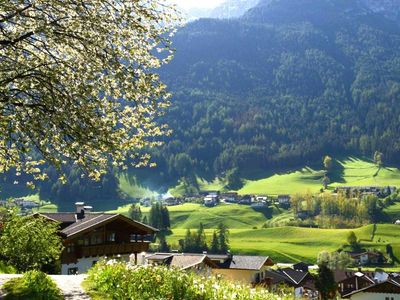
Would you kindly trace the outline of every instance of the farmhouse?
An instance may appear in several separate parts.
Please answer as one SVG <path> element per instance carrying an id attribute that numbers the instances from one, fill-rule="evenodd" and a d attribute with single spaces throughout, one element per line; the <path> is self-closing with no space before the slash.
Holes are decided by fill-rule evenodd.
<path id="1" fill-rule="evenodd" d="M 375 264 L 382 263 L 386 260 L 385 259 L 382 253 L 378 252 L 368 251 L 364 251 L 366 252 L 347 252 L 351 257 L 354 261 L 354 265 L 360 265 Z"/>
<path id="2" fill-rule="evenodd" d="M 61 274 L 71 274 L 84 273 L 101 258 L 108 257 L 117 257 L 125 261 L 129 261 L 129 255 L 133 253 L 136 261 L 137 254 L 148 250 L 150 241 L 147 239 L 159 230 L 131 219 L 119 214 L 103 213 L 91 213 L 91 206 L 85 206 L 83 202 L 78 202 L 76 205 L 76 212 L 58 213 L 38 213 L 34 216 L 42 216 L 52 221 L 60 223 L 60 229 L 59 233 L 63 240 L 64 249 L 61 255 Z"/>
<path id="3" fill-rule="evenodd" d="M 196 272 L 196 273 L 211 274 L 211 269 L 217 267 L 216 263 L 212 261 L 204 254 L 198 254 L 176 253 L 156 253 L 154 254 L 145 255 L 144 258 L 143 264 L 154 265 L 165 265 L 177 268 L 183 270 L 188 270 Z"/>
<path id="4" fill-rule="evenodd" d="M 278 195 L 277 202 L 278 200 L 279 205 L 290 205 L 290 195 Z"/>
<path id="5" fill-rule="evenodd" d="M 196 272 L 219 275 L 229 280 L 238 281 L 248 284 L 253 284 L 253 285 L 261 283 L 266 279 L 267 272 L 274 263 L 269 257 L 261 256 L 251 256 L 224 254 L 209 254 L 205 253 L 201 254 L 191 253 L 156 253 L 152 254 L 144 255 L 142 264 L 164 265 L 177 267 L 186 270 L 193 270 Z"/>
<path id="6" fill-rule="evenodd" d="M 348 294 L 343 295 L 342 298 L 349 298 L 352 300 L 360 300 L 364 299 L 375 300 L 381 299 L 394 300 L 400 300 L 400 283 L 391 279 L 383 282 L 376 283 L 354 291 Z"/>
<path id="7" fill-rule="evenodd" d="M 265 283 L 269 286 L 271 290 L 275 290 L 279 286 L 283 284 L 292 287 L 296 298 L 300 298 L 308 296 L 311 298 L 315 297 L 317 293 L 315 288 L 314 279 L 309 272 L 305 272 L 300 270 L 296 270 L 291 268 L 282 268 L 284 269 L 279 269 L 267 271 L 266 276 Z"/>
<path id="8" fill-rule="evenodd" d="M 208 207 L 212 207 L 216 205 L 218 203 L 219 197 L 219 196 L 214 194 L 210 194 L 205 197 L 204 196 L 203 202 L 204 200 L 204 205 Z"/>

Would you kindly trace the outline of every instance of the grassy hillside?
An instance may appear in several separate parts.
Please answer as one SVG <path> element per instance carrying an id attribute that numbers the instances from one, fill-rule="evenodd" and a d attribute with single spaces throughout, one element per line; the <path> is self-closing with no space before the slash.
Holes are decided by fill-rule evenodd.
<path id="1" fill-rule="evenodd" d="M 321 162 L 320 167 L 312 167 L 306 166 L 300 169 L 281 172 L 270 172 L 258 170 L 256 174 L 251 174 L 252 179 L 243 178 L 244 186 L 238 190 L 239 194 L 266 194 L 271 195 L 300 193 L 308 191 L 312 192 L 316 192 L 320 190 L 322 186 L 322 180 L 324 173 Z M 337 186 L 350 185 L 358 186 L 369 185 L 376 185 L 380 186 L 393 185 L 400 185 L 400 170 L 395 167 L 384 167 L 380 169 L 371 161 L 365 158 L 350 157 L 346 157 L 335 160 L 335 166 L 330 172 L 329 176 L 331 180 L 330 189 Z M 223 190 L 225 184 L 224 181 L 218 178 L 212 181 L 208 181 L 198 177 L 198 185 L 201 190 Z M 178 186 L 169 190 L 174 195 L 182 195 L 184 189 Z"/>
<path id="2" fill-rule="evenodd" d="M 207 228 L 215 228 L 219 223 L 223 222 L 230 228 L 242 229 L 246 228 L 261 227 L 267 220 L 272 218 L 273 214 L 278 213 L 272 208 L 267 208 L 259 210 L 254 209 L 248 206 L 235 204 L 222 204 L 212 208 L 208 208 L 199 204 L 187 203 L 182 205 L 168 207 L 171 221 L 173 228 L 178 228 L 182 229 L 189 228 L 197 228 L 201 222 Z M 126 214 L 128 213 L 129 206 L 123 206 L 112 212 L 116 212 Z M 144 215 L 148 214 L 150 208 L 146 207 L 142 207 L 141 210 Z"/>
<path id="3" fill-rule="evenodd" d="M 375 234 L 371 241 L 371 236 L 373 233 L 373 225 L 370 225 L 355 229 L 319 229 L 313 228 L 283 227 L 260 229 L 253 230 L 249 229 L 230 229 L 230 240 L 231 248 L 234 253 L 258 254 L 271 256 L 275 261 L 284 262 L 294 262 L 303 260 L 308 261 L 315 262 L 317 257 L 318 253 L 324 250 L 334 251 L 342 247 L 346 242 L 347 235 L 350 230 L 354 231 L 359 239 L 361 239 L 364 247 L 378 249 L 385 252 L 387 243 L 391 244 L 393 248 L 395 257 L 400 258 L 400 226 L 385 224 L 378 224 Z M 186 229 L 174 229 L 173 234 L 169 238 L 169 242 L 174 245 L 178 245 L 178 240 L 184 237 Z M 211 240 L 212 230 L 206 230 L 207 237 Z"/>

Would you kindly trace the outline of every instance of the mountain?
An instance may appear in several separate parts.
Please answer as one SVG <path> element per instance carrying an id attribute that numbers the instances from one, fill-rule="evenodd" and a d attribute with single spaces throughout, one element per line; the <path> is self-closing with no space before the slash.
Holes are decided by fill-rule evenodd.
<path id="1" fill-rule="evenodd" d="M 374 12 L 383 14 L 384 16 L 394 20 L 400 21 L 400 0 L 361 0 L 362 3 Z"/>
<path id="2" fill-rule="evenodd" d="M 249 9 L 254 7 L 258 4 L 259 0 L 229 0 L 222 3 L 222 4 L 215 8 L 209 13 L 208 17 L 213 18 L 221 19 L 236 18 L 241 16 Z"/>
<path id="3" fill-rule="evenodd" d="M 246 11 L 241 17 L 229 19 L 202 19 L 189 23 L 176 34 L 173 41 L 176 51 L 174 60 L 161 70 L 161 75 L 173 94 L 172 105 L 163 119 L 173 131 L 162 147 L 149 150 L 158 167 L 150 169 L 129 170 L 136 180 L 165 190 L 180 179 L 189 193 L 197 188 L 196 174 L 209 179 L 219 176 L 237 184 L 237 177 L 255 179 L 256 171 L 271 172 L 276 169 L 301 166 L 321 161 L 324 155 L 338 156 L 343 154 L 373 156 L 376 151 L 383 152 L 383 163 L 400 164 L 400 23 L 395 15 L 398 10 L 398 1 L 345 0 L 262 0 L 257 6 Z M 67 170 L 70 185 L 62 187 L 53 171 L 49 180 L 38 184 L 42 198 L 67 202 L 73 199 L 106 198 L 124 201 L 124 195 L 118 194 L 118 177 L 110 175 L 97 185 L 82 180 L 78 169 Z M 12 187 L 17 178 L 10 176 L 3 180 Z"/>
<path id="4" fill-rule="evenodd" d="M 362 1 L 332 0 L 269 0 L 263 1 L 239 18 L 226 20 L 202 19 L 191 23 L 178 32 L 173 42 L 177 50 L 174 61 L 164 69 L 162 74 L 174 95 L 174 104 L 165 119 L 175 132 L 160 151 L 156 150 L 154 154 L 160 166 L 159 170 L 170 177 L 189 176 L 189 170 L 217 175 L 236 168 L 244 174 L 248 169 L 298 165 L 310 161 L 319 161 L 324 154 L 352 153 L 372 156 L 376 150 L 384 153 L 385 161 L 400 163 L 400 142 L 399 103 L 400 87 L 400 24 L 380 12 L 373 10 Z"/>

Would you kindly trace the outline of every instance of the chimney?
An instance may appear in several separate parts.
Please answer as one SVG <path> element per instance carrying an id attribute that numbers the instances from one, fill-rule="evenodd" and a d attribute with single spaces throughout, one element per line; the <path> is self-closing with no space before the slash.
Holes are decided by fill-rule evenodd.
<path id="1" fill-rule="evenodd" d="M 76 219 L 79 220 L 83 219 L 85 215 L 84 202 L 77 202 L 75 203 L 76 211 Z"/>
<path id="2" fill-rule="evenodd" d="M 76 213 L 81 213 L 82 210 L 84 210 L 85 204 L 84 202 L 76 202 L 75 205 L 76 209 Z"/>

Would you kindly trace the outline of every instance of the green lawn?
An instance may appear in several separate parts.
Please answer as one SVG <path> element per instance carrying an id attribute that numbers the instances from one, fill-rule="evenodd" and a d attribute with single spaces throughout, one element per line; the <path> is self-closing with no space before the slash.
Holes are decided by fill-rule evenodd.
<path id="1" fill-rule="evenodd" d="M 399 219 L 400 219 L 400 202 L 397 202 L 392 205 L 391 205 L 383 210 L 386 215 L 388 216 L 388 220 L 392 222 L 394 222 Z"/>
<path id="2" fill-rule="evenodd" d="M 271 195 L 300 193 L 308 191 L 313 192 L 318 192 L 322 186 L 322 179 L 324 175 L 321 162 L 320 167 L 313 168 L 306 166 L 300 169 L 288 170 L 284 172 L 271 172 L 271 170 L 258 170 L 255 174 L 251 174 L 250 179 L 243 178 L 244 186 L 238 190 L 239 194 L 266 194 Z M 377 166 L 371 161 L 365 158 L 349 157 L 344 157 L 335 161 L 334 167 L 330 172 L 329 176 L 331 180 L 330 189 L 337 186 L 350 185 L 358 186 L 367 185 L 375 185 L 382 186 L 393 185 L 397 186 L 400 185 L 400 169 L 393 167 L 384 167 L 379 170 Z M 212 181 L 208 181 L 198 177 L 197 180 L 200 190 L 223 190 L 225 183 L 222 179 L 217 178 Z M 178 196 L 184 194 L 183 185 L 178 185 L 170 189 L 171 194 Z M 269 174 L 268 176 L 261 174 Z"/>
<path id="3" fill-rule="evenodd" d="M 230 228 L 246 228 L 261 227 L 267 220 L 271 218 L 275 210 L 271 208 L 266 208 L 261 210 L 257 210 L 245 205 L 231 204 L 221 204 L 215 207 L 209 208 L 199 204 L 186 203 L 181 205 L 173 206 L 168 206 L 171 222 L 173 228 L 197 228 L 201 222 L 207 228 L 215 228 L 218 224 L 222 222 Z M 127 214 L 130 205 L 120 207 L 112 212 L 118 213 Z M 147 215 L 150 209 L 149 207 L 141 207 L 141 210 L 144 215 Z"/>
<path id="4" fill-rule="evenodd" d="M 350 230 L 354 231 L 365 247 L 379 249 L 385 253 L 387 243 L 391 244 L 393 248 L 395 256 L 400 258 L 400 226 L 385 224 L 377 224 L 376 234 L 371 242 L 371 235 L 373 231 L 373 225 L 370 225 L 355 229 L 323 229 L 311 228 L 289 227 L 281 227 L 251 230 L 253 229 L 230 229 L 230 245 L 234 253 L 255 254 L 271 256 L 274 261 L 281 262 L 294 262 L 303 260 L 312 262 L 316 262 L 317 254 L 324 250 L 333 251 L 337 250 L 346 244 L 346 238 Z M 178 245 L 178 240 L 184 238 L 186 229 L 174 229 L 168 241 L 173 245 Z M 210 229 L 205 232 L 210 241 L 213 230 Z"/>

